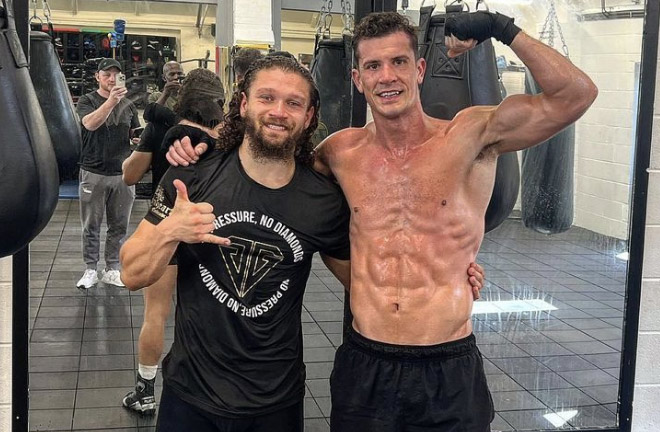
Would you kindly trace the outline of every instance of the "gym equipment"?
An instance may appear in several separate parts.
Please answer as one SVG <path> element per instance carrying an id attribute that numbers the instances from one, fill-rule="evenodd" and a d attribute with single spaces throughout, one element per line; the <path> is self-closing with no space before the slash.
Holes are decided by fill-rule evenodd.
<path id="1" fill-rule="evenodd" d="M 421 56 L 427 60 L 427 68 L 420 92 L 422 105 L 427 114 L 436 118 L 450 120 L 462 109 L 476 105 L 496 105 L 503 101 L 493 46 L 490 40 L 485 41 L 463 55 L 453 58 L 449 58 L 447 49 L 444 43 L 446 18 L 451 14 L 463 13 L 463 4 L 446 6 L 446 13 L 431 16 L 434 6 L 422 7 L 420 11 L 419 47 Z M 520 172 L 516 153 L 505 153 L 498 158 L 496 177 L 492 195 L 486 214 L 485 231 L 490 231 L 500 225 L 510 214 L 517 199 L 520 181 Z"/>
<path id="2" fill-rule="evenodd" d="M 0 9 L 0 121 L 3 139 L 0 143 L 0 176 L 3 180 L 0 196 L 0 257 L 13 254 L 28 244 L 45 226 L 55 210 L 58 198 L 58 178 L 57 163 L 48 130 L 28 72 L 28 63 L 22 49 L 15 27 L 11 0 L 3 0 Z"/>
<path id="3" fill-rule="evenodd" d="M 82 142 L 79 118 L 77 114 L 63 73 L 61 69 L 58 57 L 53 47 L 51 36 L 45 33 L 34 31 L 30 32 L 31 54 L 30 76 L 46 122 L 54 148 L 59 170 L 60 182 L 77 179 L 78 173 L 78 163 L 80 156 Z"/>
<path id="4" fill-rule="evenodd" d="M 330 38 L 330 28 L 332 17 L 330 10 L 331 6 L 323 4 L 317 24 L 314 54 L 310 69 L 313 78 L 319 89 L 321 103 L 319 125 L 314 138 L 316 144 L 329 135 L 339 130 L 349 127 L 351 123 L 352 99 L 352 81 L 351 77 L 352 61 L 352 16 L 350 12 L 350 3 L 342 1 L 344 28 L 342 38 Z"/>
<path id="5" fill-rule="evenodd" d="M 352 38 L 345 34 L 342 38 L 324 39 L 318 40 L 315 48 L 314 57 L 311 66 L 311 74 L 319 89 L 321 104 L 320 108 L 319 131 L 323 136 L 318 137 L 322 139 L 339 130 L 349 127 L 351 120 L 352 85 L 351 76 L 352 48 Z"/>
<path id="6" fill-rule="evenodd" d="M 523 151 L 522 168 L 522 220 L 524 226 L 541 233 L 552 234 L 563 232 L 572 227 L 574 210 L 574 198 L 573 194 L 574 178 L 575 124 L 572 124 L 542 144 Z M 548 16 L 539 38 L 550 46 L 554 46 L 554 34 L 556 25 L 561 38 L 564 55 L 568 58 L 568 50 L 556 14 L 554 2 L 551 2 Z M 527 94 L 537 94 L 541 91 L 531 74 L 526 72 L 525 88 Z"/>

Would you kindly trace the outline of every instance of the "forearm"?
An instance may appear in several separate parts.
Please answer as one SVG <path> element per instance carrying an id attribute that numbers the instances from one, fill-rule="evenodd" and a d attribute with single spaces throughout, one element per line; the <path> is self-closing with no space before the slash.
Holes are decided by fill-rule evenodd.
<path id="1" fill-rule="evenodd" d="M 110 104 L 106 100 L 98 109 L 87 115 L 83 117 L 82 121 L 82 125 L 89 131 L 93 131 L 97 129 L 104 124 L 107 119 L 115 106 Z"/>
<path id="2" fill-rule="evenodd" d="M 515 38 L 510 46 L 513 51 L 527 67 L 544 93 L 542 97 L 551 102 L 562 105 L 569 105 L 581 114 L 593 101 L 597 92 L 595 85 L 587 75 L 556 50 L 525 34 L 521 31 Z"/>
<path id="3" fill-rule="evenodd" d="M 135 151 L 122 163 L 122 178 L 125 184 L 129 186 L 137 184 L 148 170 L 150 166 L 152 157 L 150 153 Z"/>
<path id="4" fill-rule="evenodd" d="M 169 93 L 164 91 L 164 92 L 161 93 L 159 97 L 156 101 L 156 104 L 161 105 L 165 105 L 166 102 L 169 97 Z"/>
<path id="5" fill-rule="evenodd" d="M 122 268 L 121 279 L 129 290 L 137 290 L 153 284 L 163 275 L 173 256 L 179 243 L 167 234 L 167 218 L 154 228 L 155 232 L 148 235 L 142 235 L 137 232 L 126 241 L 120 252 L 120 260 Z M 150 223 L 144 221 L 140 224 Z"/>
<path id="6" fill-rule="evenodd" d="M 342 284 L 346 291 L 350 291 L 351 269 L 350 260 L 340 260 L 321 254 L 321 257 L 325 265 Z"/>

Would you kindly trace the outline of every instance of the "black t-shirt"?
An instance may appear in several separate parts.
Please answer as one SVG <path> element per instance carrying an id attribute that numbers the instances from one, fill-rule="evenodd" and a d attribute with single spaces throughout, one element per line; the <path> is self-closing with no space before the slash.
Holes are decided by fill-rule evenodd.
<path id="1" fill-rule="evenodd" d="M 149 122 L 142 133 L 140 143 L 136 150 L 139 152 L 152 153 L 152 160 L 151 164 L 152 170 L 152 193 L 153 193 L 165 172 L 170 166 L 165 156 L 167 149 L 163 149 L 162 145 L 163 139 L 169 128 L 175 124 L 175 114 L 168 107 L 153 103 L 147 106 L 144 113 L 144 119 Z"/>
<path id="2" fill-rule="evenodd" d="M 172 168 L 166 172 L 153 198 L 146 220 L 156 224 L 168 215 L 176 197 L 172 181 L 178 178 L 186 184 L 191 202 L 207 202 L 213 205 L 216 218 L 214 234 L 232 239 L 230 248 L 209 244 L 180 244 L 177 250 L 178 274 L 175 338 L 172 348 L 163 363 L 163 380 L 184 400 L 202 409 L 223 416 L 244 416 L 266 414 L 300 402 L 304 396 L 305 369 L 303 362 L 301 315 L 304 289 L 311 269 L 312 255 L 317 251 L 338 259 L 349 259 L 348 225 L 350 216 L 347 204 L 339 187 L 321 174 L 299 164 L 290 183 L 279 189 L 269 189 L 252 180 L 244 171 L 236 150 L 227 153 L 217 151 L 192 166 Z"/>
<path id="3" fill-rule="evenodd" d="M 137 110 L 132 102 L 127 98 L 123 98 L 113 109 L 107 120 L 96 131 L 89 131 L 84 126 L 81 128 L 83 141 L 80 164 L 81 168 L 94 173 L 104 175 L 122 175 L 122 162 L 130 155 L 130 130 L 140 127 Z M 107 99 L 103 97 L 94 91 L 80 97 L 77 104 L 77 111 L 81 120 L 87 115 L 98 109 Z"/>

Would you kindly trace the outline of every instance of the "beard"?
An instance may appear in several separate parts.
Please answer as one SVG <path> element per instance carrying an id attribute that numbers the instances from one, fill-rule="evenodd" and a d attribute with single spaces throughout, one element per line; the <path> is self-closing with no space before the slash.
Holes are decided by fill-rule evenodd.
<path id="1" fill-rule="evenodd" d="M 302 130 L 296 133 L 291 133 L 282 141 L 274 141 L 269 139 L 264 136 L 262 129 L 258 127 L 257 120 L 247 112 L 245 119 L 245 135 L 249 138 L 248 143 L 250 149 L 256 159 L 268 161 L 289 161 L 294 157 L 296 149 L 302 146 Z M 286 130 L 290 130 L 288 125 Z"/>

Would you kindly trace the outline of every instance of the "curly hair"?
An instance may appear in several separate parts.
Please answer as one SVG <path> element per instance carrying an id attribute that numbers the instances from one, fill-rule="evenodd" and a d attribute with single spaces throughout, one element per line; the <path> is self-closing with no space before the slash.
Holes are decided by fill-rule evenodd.
<path id="1" fill-rule="evenodd" d="M 298 74 L 308 82 L 310 94 L 310 106 L 314 111 L 310 124 L 303 132 L 297 143 L 295 153 L 295 159 L 302 164 L 311 165 L 314 160 L 313 145 L 311 138 L 318 125 L 320 99 L 319 92 L 311 76 L 310 72 L 301 65 L 294 59 L 281 56 L 267 56 L 254 62 L 247 71 L 243 80 L 239 84 L 231 99 L 223 128 L 220 133 L 217 148 L 225 151 L 229 151 L 239 146 L 243 141 L 246 127 L 245 120 L 240 113 L 240 107 L 243 93 L 249 97 L 252 85 L 259 71 L 273 69 L 278 69 L 285 72 Z"/>
<path id="2" fill-rule="evenodd" d="M 234 56 L 233 61 L 233 65 L 234 71 L 236 75 L 244 76 L 247 70 L 252 63 L 257 60 L 265 56 L 257 49 L 253 48 L 241 48 Z"/>
<path id="3" fill-rule="evenodd" d="M 212 129 L 222 122 L 224 114 L 222 107 L 224 104 L 224 89 L 220 78 L 211 71 L 203 68 L 199 68 L 191 71 L 183 81 L 178 97 L 178 102 L 174 105 L 174 110 L 178 117 L 201 125 Z"/>
<path id="4" fill-rule="evenodd" d="M 418 41 L 417 34 L 413 26 L 409 22 L 408 18 L 396 12 L 379 12 L 370 14 L 365 17 L 355 26 L 353 39 L 354 55 L 358 62 L 359 44 L 362 40 L 387 36 L 399 32 L 403 32 L 409 37 L 411 47 L 415 53 L 415 58 L 418 59 Z"/>

